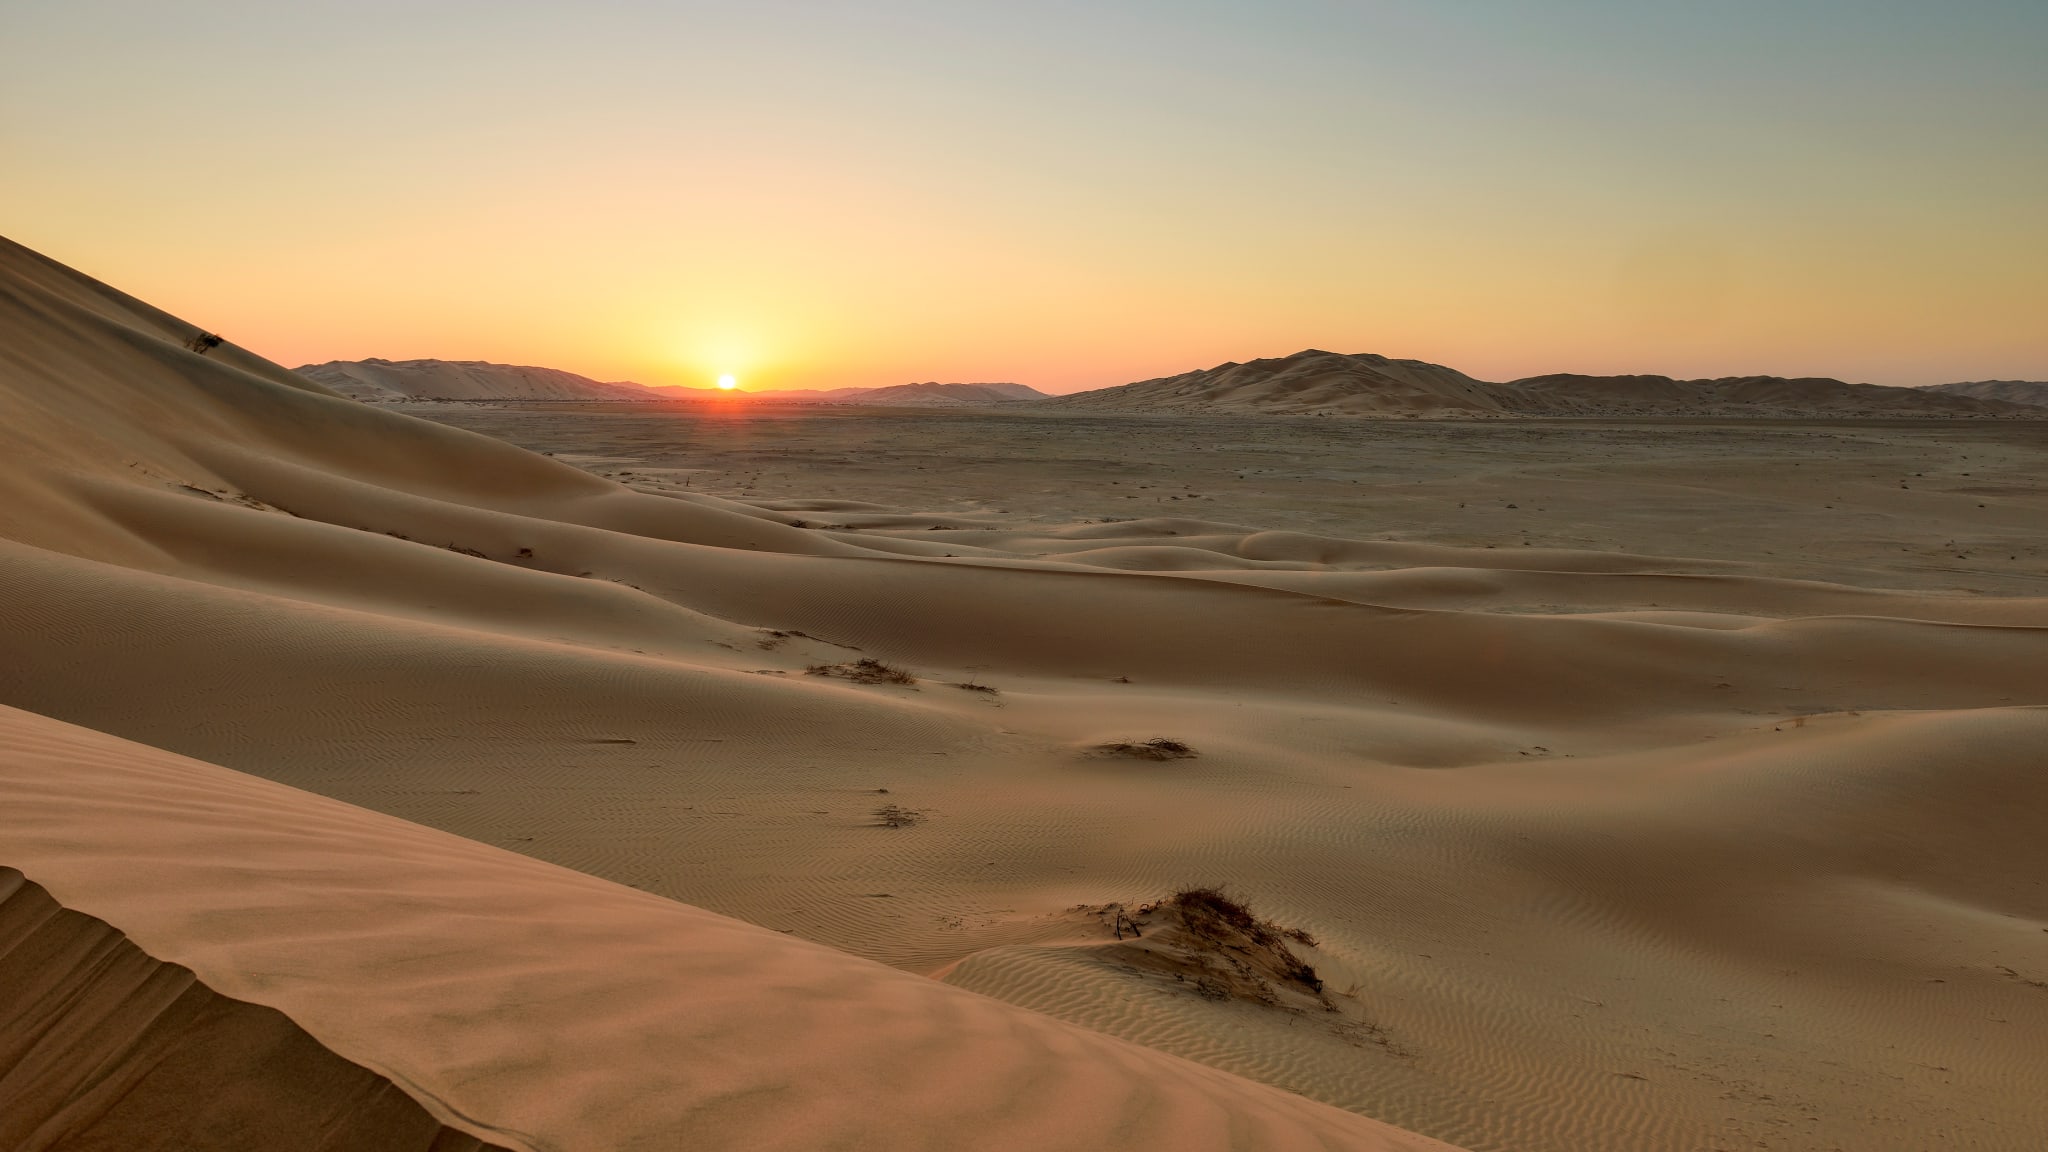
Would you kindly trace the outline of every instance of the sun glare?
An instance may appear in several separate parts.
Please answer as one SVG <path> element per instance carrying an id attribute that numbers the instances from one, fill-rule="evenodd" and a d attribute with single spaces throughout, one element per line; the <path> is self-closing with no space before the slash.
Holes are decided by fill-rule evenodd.
<path id="1" fill-rule="evenodd" d="M 730 374 L 719 375 L 717 382 L 717 387 L 721 390 L 733 390 L 737 388 L 737 382 L 736 377 Z"/>

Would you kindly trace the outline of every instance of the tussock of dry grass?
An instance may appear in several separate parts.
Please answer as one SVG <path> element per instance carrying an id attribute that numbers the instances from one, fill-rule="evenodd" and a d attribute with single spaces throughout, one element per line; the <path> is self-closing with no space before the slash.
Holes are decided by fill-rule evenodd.
<path id="1" fill-rule="evenodd" d="M 1192 747 L 1182 742 L 1163 738 L 1156 738 L 1148 741 L 1138 742 L 1112 742 L 1097 746 L 1098 751 L 1109 754 L 1154 761 L 1194 758 L 1198 755 Z"/>
<path id="2" fill-rule="evenodd" d="M 924 812 L 891 803 L 875 809 L 873 814 L 876 818 L 878 826 L 893 828 L 911 827 L 923 822 L 928 818 Z"/>
<path id="3" fill-rule="evenodd" d="M 859 684 L 876 685 L 889 684 L 909 686 L 917 684 L 917 677 L 908 671 L 871 658 L 863 658 L 856 661 L 827 665 L 812 665 L 806 669 L 806 674 L 840 678 Z"/>

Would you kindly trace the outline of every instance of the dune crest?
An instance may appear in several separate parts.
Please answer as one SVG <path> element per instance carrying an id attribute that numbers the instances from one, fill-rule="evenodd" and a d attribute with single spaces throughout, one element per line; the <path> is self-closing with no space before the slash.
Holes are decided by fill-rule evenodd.
<path id="1" fill-rule="evenodd" d="M 179 1147 L 212 1150 L 359 1147 L 422 1152 L 508 1152 L 436 1119 L 396 1085 L 324 1049 L 282 1013 L 218 995 L 183 968 L 151 958 L 104 922 L 66 908 L 18 871 L 0 866 L 0 1037 L 0 1101 L 0 1144 L 11 1149 L 62 1147 Z"/>

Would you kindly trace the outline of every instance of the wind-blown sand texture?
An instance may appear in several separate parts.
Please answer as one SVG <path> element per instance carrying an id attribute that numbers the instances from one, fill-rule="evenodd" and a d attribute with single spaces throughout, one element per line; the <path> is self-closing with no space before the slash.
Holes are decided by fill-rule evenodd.
<path id="1" fill-rule="evenodd" d="M 897 510 L 830 496 L 733 501 L 659 483 L 642 492 L 494 439 L 344 400 L 231 346 L 189 352 L 192 327 L 12 247 L 0 259 L 0 701 L 49 718 L 0 716 L 0 863 L 225 999 L 280 1012 L 322 1048 L 411 1096 L 439 1123 L 504 1146 L 952 1147 L 1427 1147 L 1378 1120 L 1476 1150 L 2032 1148 L 2048 1120 L 2048 844 L 2037 832 L 2048 789 L 2048 601 L 1783 579 L 1761 563 L 1552 547 L 1460 547 L 1253 529 L 1184 514 L 1080 525 Z M 1317 944 L 1291 944 L 1327 998 L 1211 996 L 1172 936 L 1133 952 L 1114 914 L 1190 884 L 1217 885 Z M 871 659 L 910 678 L 806 674 Z M 1158 739 L 1192 752 L 1158 760 L 1115 751 Z M 339 800 L 459 834 L 473 844 L 334 803 Z"/>
<path id="2" fill-rule="evenodd" d="M 850 956 L 599 880 L 218 768 L 9 709 L 0 710 L 0 784 L 9 802 L 0 851 L 43 881 L 24 892 L 19 870 L 0 874 L 0 926 L 9 927 L 0 1012 L 30 1049 L 0 1067 L 7 1147 L 362 1148 L 505 1149 L 1160 1148 L 1439 1149 L 1443 1146 L 1319 1104 Z M 198 987 L 149 958 L 174 957 L 205 984 Z"/>

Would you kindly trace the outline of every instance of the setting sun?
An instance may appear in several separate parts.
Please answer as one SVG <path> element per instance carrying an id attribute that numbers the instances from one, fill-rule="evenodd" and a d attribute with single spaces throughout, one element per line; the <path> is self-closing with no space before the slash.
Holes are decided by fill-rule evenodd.
<path id="1" fill-rule="evenodd" d="M 719 375 L 716 385 L 720 390 L 733 390 L 737 388 L 737 382 L 736 377 L 730 374 Z"/>

